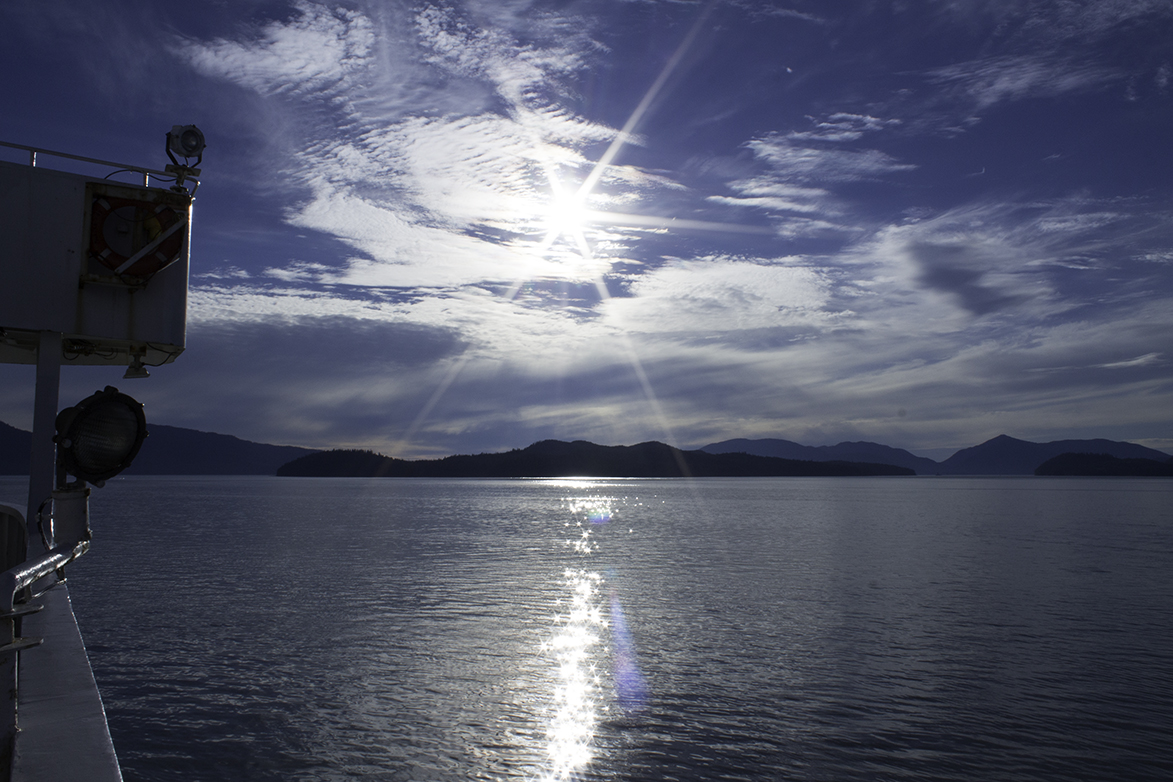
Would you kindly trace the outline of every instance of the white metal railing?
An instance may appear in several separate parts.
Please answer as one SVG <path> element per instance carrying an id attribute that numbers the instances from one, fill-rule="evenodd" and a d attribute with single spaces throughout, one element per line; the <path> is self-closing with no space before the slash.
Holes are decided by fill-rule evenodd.
<path id="1" fill-rule="evenodd" d="M 30 588 L 37 582 L 49 576 L 55 576 L 55 580 L 46 589 L 63 581 L 63 568 L 87 552 L 90 547 L 90 539 L 84 539 L 76 542 L 57 545 L 39 556 L 21 563 L 0 574 L 0 713 L 0 780 L 10 780 L 17 729 L 18 681 L 17 652 L 37 646 L 42 642 L 41 638 L 16 637 L 16 623 L 20 617 L 40 611 L 44 606 L 30 602 Z"/>
<path id="2" fill-rule="evenodd" d="M 8 142 L 0 141 L 0 146 L 15 149 L 23 150 L 29 152 L 29 164 L 32 168 L 37 166 L 37 155 L 44 155 L 90 163 L 110 167 L 117 170 L 111 173 L 117 173 L 122 171 L 141 174 L 143 178 L 143 187 L 149 186 L 151 174 L 167 181 L 175 180 L 175 174 L 171 172 L 109 161 L 50 150 L 42 148 Z M 198 187 L 198 179 L 188 175 L 187 179 L 194 181 Z"/>

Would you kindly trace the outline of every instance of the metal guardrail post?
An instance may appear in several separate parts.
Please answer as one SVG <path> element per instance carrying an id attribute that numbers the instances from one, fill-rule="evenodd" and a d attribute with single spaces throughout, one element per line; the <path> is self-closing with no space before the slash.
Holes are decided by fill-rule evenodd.
<path id="1" fill-rule="evenodd" d="M 31 440 L 29 492 L 26 519 L 29 541 L 35 540 L 38 534 L 36 515 L 42 503 L 49 498 L 54 487 L 55 471 L 55 420 L 58 413 L 63 334 L 45 331 L 40 333 L 37 353 L 36 386 L 34 405 L 34 425 Z"/>
<path id="2" fill-rule="evenodd" d="M 17 661 L 15 653 L 0 657 L 0 699 L 4 700 L 3 713 L 0 717 L 0 769 L 0 778 L 7 782 L 11 777 L 14 755 L 16 731 L 17 677 Z M 9 616 L 0 621 L 0 641 L 11 643 L 14 638 L 14 619 Z"/>

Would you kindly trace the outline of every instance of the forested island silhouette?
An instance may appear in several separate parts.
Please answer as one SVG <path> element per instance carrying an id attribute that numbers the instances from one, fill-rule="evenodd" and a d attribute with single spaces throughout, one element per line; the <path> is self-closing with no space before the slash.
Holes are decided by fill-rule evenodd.
<path id="1" fill-rule="evenodd" d="M 469 477 L 502 478 L 539 477 L 621 477 L 644 478 L 702 477 L 829 476 L 882 476 L 915 475 L 915 470 L 894 465 L 837 461 L 814 462 L 738 453 L 713 454 L 698 450 L 685 451 L 659 442 L 646 442 L 631 446 L 604 446 L 582 441 L 569 442 L 544 440 L 524 448 L 501 453 L 451 456 L 439 459 L 403 460 L 385 456 L 368 450 L 332 450 L 303 456 L 279 467 L 277 476 L 320 477 Z"/>
<path id="2" fill-rule="evenodd" d="M 842 442 L 835 445 L 811 446 L 777 438 L 735 439 L 707 444 L 694 450 L 675 449 L 661 443 L 609 447 L 582 441 L 568 442 L 549 440 L 504 453 L 454 456 L 420 460 L 397 460 L 369 450 L 322 450 L 296 446 L 263 444 L 228 435 L 148 423 L 149 434 L 127 475 L 311 475 L 330 476 L 415 475 L 500 477 L 520 471 L 531 477 L 542 477 L 551 469 L 597 469 L 599 477 L 664 477 L 681 474 L 678 467 L 683 463 L 693 475 L 799 476 L 810 475 L 1039 475 L 1168 476 L 1173 463 L 1169 454 L 1134 443 L 1102 439 L 1068 440 L 1037 443 L 1002 435 L 959 451 L 939 462 L 897 448 L 869 441 Z M 27 475 L 31 433 L 0 422 L 0 475 Z M 714 462 L 708 456 L 736 456 Z M 1047 463 L 1062 455 L 1088 458 L 1067 458 Z M 299 457 L 321 456 L 303 463 Z M 765 463 L 747 457 L 769 458 Z M 905 471 L 886 470 L 894 465 Z"/>

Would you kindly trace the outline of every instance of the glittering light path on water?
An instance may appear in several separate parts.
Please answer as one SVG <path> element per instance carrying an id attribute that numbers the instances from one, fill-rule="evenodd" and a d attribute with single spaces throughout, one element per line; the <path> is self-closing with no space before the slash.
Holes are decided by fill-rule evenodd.
<path id="1" fill-rule="evenodd" d="M 559 601 L 560 613 L 555 617 L 556 631 L 552 640 L 545 645 L 545 651 L 553 654 L 557 668 L 557 678 L 547 736 L 548 771 L 542 779 L 554 782 L 575 779 L 586 767 L 593 757 L 593 743 L 600 709 L 606 709 L 601 692 L 597 656 L 601 633 L 606 626 L 599 594 L 602 578 L 600 574 L 584 567 L 565 569 L 563 576 L 569 599 L 568 611 L 564 610 L 567 601 Z M 571 533 L 566 542 L 583 565 L 595 548 L 591 533 L 595 525 L 606 524 L 612 516 L 610 500 L 603 498 L 575 498 L 567 502 L 574 521 L 565 522 Z"/>
<path id="2" fill-rule="evenodd" d="M 561 629 L 548 646 L 558 662 L 558 681 L 554 696 L 554 713 L 547 733 L 550 768 L 545 780 L 570 780 L 591 761 L 592 743 L 598 718 L 600 681 L 592 651 L 599 641 L 598 628 L 605 626 L 596 597 L 601 579 L 599 573 L 568 569 L 564 574 L 572 594 L 568 613 L 555 618 Z"/>
<path id="3" fill-rule="evenodd" d="M 613 653 L 611 669 L 615 700 L 627 717 L 646 709 L 647 689 L 637 663 L 635 647 L 616 588 L 609 589 L 609 600 L 602 596 L 603 576 L 587 566 L 589 557 L 598 550 L 597 536 L 602 535 L 617 516 L 614 498 L 594 497 L 567 498 L 567 507 L 573 518 L 565 523 L 570 533 L 566 541 L 580 566 L 567 568 L 563 574 L 567 597 L 558 602 L 554 637 L 543 645 L 543 651 L 554 658 L 557 674 L 547 732 L 548 766 L 541 780 L 553 782 L 580 778 L 594 757 L 594 739 L 601 713 L 609 712 L 612 692 L 604 692 L 599 667 L 605 664 L 608 650 Z M 607 629 L 611 631 L 609 649 L 605 641 Z M 609 605 L 610 618 L 604 618 Z"/>

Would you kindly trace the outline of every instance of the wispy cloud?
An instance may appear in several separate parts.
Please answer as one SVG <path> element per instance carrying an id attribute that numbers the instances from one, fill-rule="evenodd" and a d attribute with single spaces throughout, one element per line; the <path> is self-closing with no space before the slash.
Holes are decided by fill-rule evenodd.
<path id="1" fill-rule="evenodd" d="M 759 209 L 780 218 L 775 221 L 779 234 L 787 237 L 808 236 L 857 230 L 839 220 L 846 206 L 832 191 L 836 186 L 863 181 L 877 181 L 887 176 L 915 170 L 916 164 L 903 162 L 877 149 L 857 148 L 854 144 L 867 134 L 899 127 L 902 123 L 895 119 L 881 119 L 867 115 L 839 112 L 822 119 L 808 118 L 814 126 L 811 130 L 767 134 L 745 143 L 760 166 L 753 176 L 731 180 L 727 186 L 735 195 L 713 195 L 708 197 L 709 202 Z"/>
<path id="2" fill-rule="evenodd" d="M 799 144 L 788 136 L 770 135 L 746 143 L 755 156 L 768 164 L 777 174 L 798 182 L 845 182 L 876 178 L 882 175 L 916 168 L 915 164 L 904 163 L 883 152 L 873 149 L 846 149 L 834 147 L 817 147 Z"/>
<path id="3" fill-rule="evenodd" d="M 345 80 L 346 94 L 338 108 L 349 120 L 330 137 L 306 140 L 293 173 L 310 195 L 288 210 L 289 224 L 339 237 L 356 251 L 335 270 L 300 263 L 269 273 L 286 279 L 361 286 L 443 286 L 547 276 L 580 279 L 598 272 L 598 264 L 583 264 L 576 249 L 557 246 L 534 253 L 546 232 L 553 180 L 565 180 L 571 188 L 592 166 L 585 149 L 612 140 L 615 130 L 578 117 L 559 102 L 566 77 L 582 69 L 585 55 L 598 49 L 584 32 L 552 17 L 528 27 L 529 39 L 523 43 L 505 29 L 480 29 L 448 8 L 425 7 L 410 19 L 415 45 L 423 55 L 404 77 L 429 83 L 426 94 L 401 89 L 400 101 L 392 106 L 366 97 L 387 79 L 389 62 L 367 37 L 376 24 L 358 12 L 337 13 L 303 2 L 293 20 L 266 25 L 250 40 L 183 43 L 182 51 L 197 67 L 271 95 L 312 102 Z M 599 208 L 636 202 L 640 193 L 678 186 L 662 175 L 626 166 L 611 166 L 586 206 Z M 479 93 L 481 97 L 455 112 L 458 101 L 444 97 Z M 434 105 L 448 109 L 437 115 Z"/>
<path id="4" fill-rule="evenodd" d="M 1111 369 L 1140 367 L 1147 366 L 1161 362 L 1162 353 L 1150 353 L 1130 359 L 1105 363 L 1096 365 L 1099 368 Z"/>
<path id="5" fill-rule="evenodd" d="M 920 269 L 915 280 L 925 288 L 954 296 L 964 308 L 974 315 L 985 315 L 1022 302 L 1024 296 L 984 282 L 987 272 L 983 269 L 982 258 L 965 243 L 954 242 L 946 243 L 911 242 L 905 247 L 909 255 Z"/>
<path id="6" fill-rule="evenodd" d="M 375 33 L 371 20 L 361 12 L 335 9 L 302 0 L 294 6 L 296 13 L 288 22 L 271 22 L 262 26 L 247 40 L 218 39 L 208 42 L 184 40 L 178 50 L 198 70 L 207 75 L 227 79 L 266 95 L 281 93 L 304 94 L 337 93 L 346 88 L 357 73 L 370 65 Z"/>
<path id="7" fill-rule="evenodd" d="M 793 141 L 814 141 L 835 142 L 854 141 L 861 138 L 867 133 L 900 126 L 903 122 L 898 119 L 883 119 L 865 115 L 837 112 L 821 120 L 810 118 L 814 124 L 814 129 L 806 131 L 793 131 L 787 134 L 786 138 Z"/>
<path id="8" fill-rule="evenodd" d="M 998 103 L 1028 98 L 1047 97 L 1098 88 L 1120 79 L 1120 74 L 1102 66 L 1074 62 L 1056 57 L 1022 56 L 1008 55 L 966 62 L 935 69 L 928 73 L 929 82 L 952 90 L 969 98 L 978 112 Z"/>
<path id="9" fill-rule="evenodd" d="M 961 18 L 971 24 L 978 20 L 997 26 L 999 38 L 1007 40 L 1012 44 L 1050 47 L 1058 44 L 1079 45 L 1094 44 L 1124 27 L 1142 25 L 1173 17 L 1173 10 L 1165 0 L 1131 0 L 1127 2 L 1087 2 L 1057 3 L 1050 0 L 996 0 L 992 2 L 971 2 L 967 0 L 951 0 L 939 5 L 942 13 Z"/>
<path id="10" fill-rule="evenodd" d="M 709 342 L 731 333 L 802 325 L 814 322 L 826 325 L 837 315 L 825 311 L 830 283 L 825 271 L 802 265 L 798 259 L 750 260 L 717 257 L 674 262 L 641 276 L 630 287 L 630 297 L 608 300 L 604 312 L 606 320 L 629 332 L 681 335 L 688 342 L 698 337 Z"/>
<path id="11" fill-rule="evenodd" d="M 708 202 L 735 207 L 759 210 L 771 215 L 774 229 L 780 236 L 792 237 L 801 236 L 812 236 L 849 230 L 847 226 L 833 222 L 841 210 L 833 195 L 828 190 L 788 184 L 771 175 L 762 175 L 750 179 L 731 181 L 728 186 L 736 195 L 712 195 L 707 197 Z"/>
<path id="12" fill-rule="evenodd" d="M 826 24 L 826 19 L 814 13 L 799 10 L 790 6 L 794 4 L 780 4 L 761 2 L 757 0 L 728 0 L 729 4 L 742 10 L 752 18 L 772 18 L 791 19 L 814 24 Z"/>
<path id="13" fill-rule="evenodd" d="M 449 11 L 435 7 L 427 7 L 416 15 L 416 26 L 421 39 L 434 52 L 427 60 L 460 75 L 482 78 L 491 83 L 502 97 L 514 106 L 520 106 L 542 97 L 550 87 L 551 77 L 573 73 L 584 66 L 584 52 L 593 47 L 581 28 L 576 30 L 567 25 L 554 25 L 545 32 L 561 41 L 556 45 L 522 44 L 506 31 L 473 27 Z M 540 19 L 535 19 L 530 26 L 531 35 L 542 28 Z"/>
<path id="14" fill-rule="evenodd" d="M 642 384 L 645 378 L 686 445 L 741 435 L 820 440 L 859 438 L 940 444 L 955 435 L 971 446 L 974 426 L 1029 436 L 1096 399 L 1143 397 L 1127 416 L 1154 417 L 1168 343 L 1170 283 L 1161 282 L 1170 244 L 1156 204 L 1084 197 L 1010 198 L 970 190 L 894 216 L 859 206 L 859 191 L 924 183 L 934 162 L 906 142 L 927 127 L 883 96 L 864 104 L 712 139 L 688 152 L 701 163 L 685 167 L 662 155 L 656 137 L 604 174 L 582 211 L 594 220 L 584 261 L 577 246 L 563 240 L 539 252 L 556 183 L 571 193 L 618 131 L 577 112 L 590 70 L 607 59 L 589 18 L 521 3 L 476 3 L 460 7 L 352 6 L 348 12 L 302 1 L 287 19 L 250 28 L 236 38 L 184 39 L 178 51 L 200 74 L 240 84 L 287 118 L 293 155 L 279 175 L 298 189 L 285 208 L 286 225 L 335 237 L 348 249 L 341 256 L 309 255 L 240 274 L 230 264 L 195 280 L 189 367 L 159 372 L 161 389 L 221 361 L 285 420 L 240 414 L 222 428 L 248 436 L 317 445 L 350 444 L 389 449 L 412 430 L 404 456 L 522 445 L 541 437 L 580 437 L 616 443 L 663 437 Z M 997 104 L 1099 89 L 1118 77 L 1111 68 L 1040 53 L 994 55 L 926 71 L 934 95 L 919 98 L 953 124 Z M 714 229 L 732 213 L 756 224 L 703 241 L 676 229 Z M 772 10 L 808 29 L 817 20 L 779 5 Z M 209 378 L 200 391 L 210 409 L 225 396 Z M 174 414 L 196 422 L 159 392 L 151 403 Z M 1105 426 L 1110 416 L 1101 405 L 1082 420 Z M 303 356 L 315 361 L 315 376 L 305 381 Z M 498 294 L 520 280 L 513 301 Z"/>

